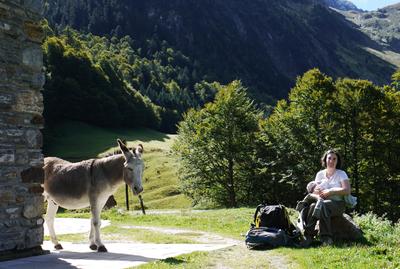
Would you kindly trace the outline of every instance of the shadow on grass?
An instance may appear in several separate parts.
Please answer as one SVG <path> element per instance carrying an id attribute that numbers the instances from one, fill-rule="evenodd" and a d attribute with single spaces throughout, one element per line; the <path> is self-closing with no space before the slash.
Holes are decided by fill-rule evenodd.
<path id="1" fill-rule="evenodd" d="M 318 248 L 322 247 L 323 243 L 322 242 L 318 240 L 314 240 L 310 245 L 306 247 L 302 246 L 299 242 L 293 243 L 291 245 L 283 246 L 273 247 L 266 245 L 262 245 L 251 247 L 248 249 L 255 251 L 263 251 L 270 250 L 278 248 L 301 249 Z M 373 246 L 373 244 L 368 241 L 365 237 L 355 240 L 338 240 L 336 241 L 331 245 L 337 248 L 344 248 L 360 246 Z"/>
<path id="2" fill-rule="evenodd" d="M 160 260 L 163 262 L 170 265 L 178 265 L 184 263 L 185 263 L 185 261 L 180 259 L 178 259 L 174 257 L 171 257 L 166 259 Z"/>
<path id="3" fill-rule="evenodd" d="M 355 240 L 337 240 L 331 245 L 334 246 L 336 248 L 344 248 L 360 246 L 373 246 L 373 244 L 368 241 L 365 237 L 362 237 L 362 238 Z M 302 247 L 305 248 L 318 248 L 322 246 L 323 246 L 322 242 L 317 240 L 315 241 L 313 241 L 309 247 Z M 297 248 L 303 248 L 301 247 L 294 247 Z"/>
<path id="4" fill-rule="evenodd" d="M 44 141 L 43 151 L 45 156 L 56 156 L 74 162 L 96 157 L 98 154 L 108 150 L 113 147 L 117 147 L 117 138 L 128 141 L 133 141 L 138 140 L 144 143 L 152 141 L 160 141 L 162 142 L 170 138 L 167 134 L 144 128 L 105 128 L 89 125 L 81 122 L 67 121 L 51 127 L 47 126 L 43 131 Z"/>

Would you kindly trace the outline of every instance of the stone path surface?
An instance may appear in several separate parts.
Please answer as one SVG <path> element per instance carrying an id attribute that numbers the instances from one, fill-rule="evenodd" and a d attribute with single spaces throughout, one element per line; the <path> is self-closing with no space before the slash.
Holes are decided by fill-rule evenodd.
<path id="1" fill-rule="evenodd" d="M 210 251 L 228 247 L 236 244 L 239 241 L 231 240 L 224 241 L 222 237 L 201 232 L 200 233 L 205 242 L 200 244 L 170 244 L 136 243 L 105 243 L 109 253 L 98 253 L 90 250 L 87 243 L 80 243 L 60 242 L 63 246 L 64 250 L 58 251 L 54 250 L 52 242 L 46 241 L 43 243 L 42 248 L 51 251 L 51 254 L 0 262 L 0 269 L 68 269 L 72 268 L 87 269 L 121 269 L 140 265 L 144 263 L 188 253 L 195 251 Z M 55 220 L 55 229 L 57 234 L 85 233 L 89 231 L 90 223 L 88 219 L 71 219 L 59 218 Z M 171 229 L 154 228 L 145 227 L 149 229 L 155 229 L 169 233 L 188 232 L 183 230 Z M 102 228 L 110 224 L 106 221 L 102 221 Z M 206 239 L 208 235 L 213 240 L 207 241 Z M 46 225 L 45 233 L 48 234 Z M 132 228 L 138 228 L 133 225 Z"/>
<path id="2" fill-rule="evenodd" d="M 86 233 L 90 231 L 90 219 L 74 218 L 55 218 L 54 224 L 54 228 L 57 235 L 64 234 Z M 110 225 L 110 221 L 108 220 L 101 220 L 101 228 L 103 228 L 109 225 Z M 45 235 L 49 235 L 46 222 L 45 224 L 44 222 L 44 233 Z"/>

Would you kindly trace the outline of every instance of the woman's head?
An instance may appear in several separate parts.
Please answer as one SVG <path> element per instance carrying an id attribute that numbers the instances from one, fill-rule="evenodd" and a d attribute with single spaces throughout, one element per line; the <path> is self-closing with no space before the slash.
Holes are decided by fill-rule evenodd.
<path id="1" fill-rule="evenodd" d="M 328 168 L 335 168 L 340 169 L 341 167 L 341 157 L 339 153 L 336 150 L 330 149 L 329 150 L 325 152 L 321 159 L 321 163 L 323 167 Z"/>

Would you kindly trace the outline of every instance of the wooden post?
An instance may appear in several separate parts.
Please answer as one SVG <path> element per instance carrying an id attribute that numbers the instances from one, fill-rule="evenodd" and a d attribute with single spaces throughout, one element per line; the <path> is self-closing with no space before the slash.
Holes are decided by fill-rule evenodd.
<path id="1" fill-rule="evenodd" d="M 141 195 L 137 196 L 139 197 L 140 205 L 141 205 L 142 213 L 145 215 L 146 214 L 144 206 L 143 200 Z"/>
<path id="2" fill-rule="evenodd" d="M 129 191 L 128 186 L 129 185 L 125 184 L 125 189 L 126 203 L 126 208 L 128 212 L 129 210 Z"/>

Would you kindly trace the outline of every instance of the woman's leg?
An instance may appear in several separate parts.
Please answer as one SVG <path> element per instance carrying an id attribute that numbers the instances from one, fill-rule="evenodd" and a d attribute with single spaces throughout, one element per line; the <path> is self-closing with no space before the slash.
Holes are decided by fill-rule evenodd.
<path id="1" fill-rule="evenodd" d="M 322 209 L 321 207 L 321 212 L 319 222 L 319 226 L 320 236 L 322 237 L 326 236 L 328 237 L 332 237 L 331 217 L 336 216 L 341 216 L 345 211 L 345 203 L 344 201 L 340 201 L 324 200 L 323 207 Z"/>
<path id="2" fill-rule="evenodd" d="M 306 218 L 304 228 L 304 235 L 306 236 L 313 237 L 316 235 L 315 230 L 315 228 L 317 220 L 313 215 L 316 204 L 317 203 L 313 203 L 307 208 L 303 210 L 308 210 L 305 215 L 306 215 Z"/>

